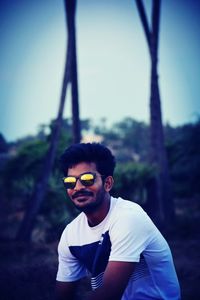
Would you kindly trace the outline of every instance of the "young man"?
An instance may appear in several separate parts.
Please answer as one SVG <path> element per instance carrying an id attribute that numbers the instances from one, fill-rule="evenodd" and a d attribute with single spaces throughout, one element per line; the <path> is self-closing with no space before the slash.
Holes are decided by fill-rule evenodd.
<path id="1" fill-rule="evenodd" d="M 90 273 L 92 291 L 83 299 L 92 300 L 121 300 L 174 299 L 180 299 L 180 290 L 169 246 L 164 238 L 144 211 L 138 204 L 119 198 L 114 198 L 109 195 L 113 185 L 113 174 L 115 166 L 115 159 L 109 149 L 98 143 L 71 145 L 64 153 L 61 158 L 62 167 L 64 172 L 64 183 L 68 196 L 74 204 L 81 212 L 64 230 L 58 247 L 59 259 L 59 265 L 57 275 L 57 299 L 72 300 L 79 280 Z"/>

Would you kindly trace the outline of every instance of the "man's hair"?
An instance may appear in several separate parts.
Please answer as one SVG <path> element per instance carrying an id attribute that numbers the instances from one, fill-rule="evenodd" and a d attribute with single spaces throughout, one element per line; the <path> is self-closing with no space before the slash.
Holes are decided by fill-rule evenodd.
<path id="1" fill-rule="evenodd" d="M 77 144 L 74 144 L 65 150 L 60 159 L 62 171 L 66 177 L 68 173 L 68 169 L 77 164 L 83 162 L 92 162 L 96 164 L 97 171 L 105 178 L 108 176 L 113 176 L 113 174 L 115 166 L 115 157 L 114 157 L 109 149 L 103 145 L 99 143 L 81 143 Z"/>

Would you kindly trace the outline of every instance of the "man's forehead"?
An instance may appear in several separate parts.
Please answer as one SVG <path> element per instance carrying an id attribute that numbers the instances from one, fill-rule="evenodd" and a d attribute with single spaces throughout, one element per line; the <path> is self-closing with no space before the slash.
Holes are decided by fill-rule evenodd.
<path id="1" fill-rule="evenodd" d="M 93 171 L 97 171 L 96 164 L 97 163 L 91 162 L 79 162 L 79 163 L 71 165 L 68 170 L 68 176 L 69 174 L 71 175 L 75 173 L 79 175 L 80 174 L 86 172 Z"/>

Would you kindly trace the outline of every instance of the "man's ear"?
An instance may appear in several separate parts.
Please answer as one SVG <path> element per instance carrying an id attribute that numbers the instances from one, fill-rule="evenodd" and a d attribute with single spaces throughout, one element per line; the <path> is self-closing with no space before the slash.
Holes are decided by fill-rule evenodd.
<path id="1" fill-rule="evenodd" d="M 106 177 L 104 184 L 104 188 L 106 192 L 108 192 L 112 189 L 114 182 L 114 180 L 112 176 L 107 176 L 109 177 Z"/>

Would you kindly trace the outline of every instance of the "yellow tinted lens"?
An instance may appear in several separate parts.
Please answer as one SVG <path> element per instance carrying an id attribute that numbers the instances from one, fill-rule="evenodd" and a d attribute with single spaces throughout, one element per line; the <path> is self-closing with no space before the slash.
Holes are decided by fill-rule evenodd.
<path id="1" fill-rule="evenodd" d="M 82 175 L 81 175 L 80 179 L 81 183 L 85 186 L 90 186 L 94 184 L 95 177 L 94 174 L 87 173 Z"/>
<path id="2" fill-rule="evenodd" d="M 84 174 L 81 176 L 81 180 L 93 180 L 94 179 L 94 175 L 92 174 Z"/>
<path id="3" fill-rule="evenodd" d="M 76 183 L 76 178 L 71 176 L 72 177 L 69 176 L 64 178 L 64 183 Z"/>
<path id="4" fill-rule="evenodd" d="M 74 189 L 74 188 L 76 185 L 76 181 L 77 181 L 76 177 L 72 176 L 67 176 L 69 177 L 65 177 L 63 181 L 64 181 L 64 186 L 65 184 L 66 189 Z"/>

